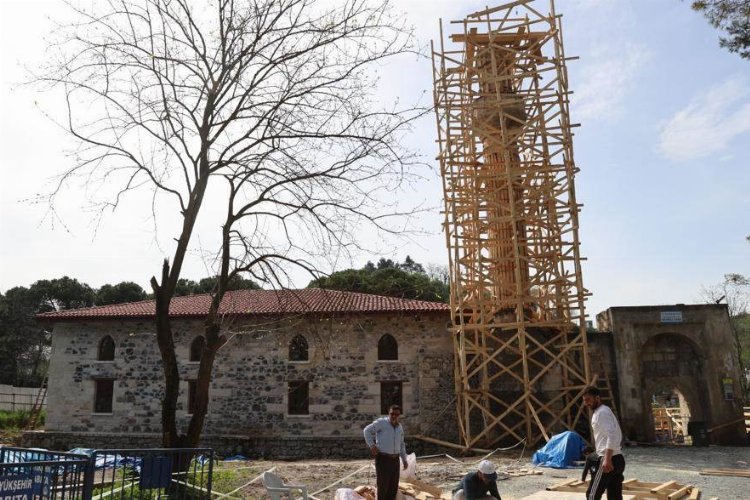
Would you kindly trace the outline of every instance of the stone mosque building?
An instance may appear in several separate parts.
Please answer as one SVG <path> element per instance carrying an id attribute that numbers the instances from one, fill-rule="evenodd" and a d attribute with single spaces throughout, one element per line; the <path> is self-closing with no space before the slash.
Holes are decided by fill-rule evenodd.
<path id="1" fill-rule="evenodd" d="M 404 407 L 403 422 L 408 436 L 428 436 L 457 443 L 454 394 L 452 340 L 446 327 L 450 318 L 447 304 L 319 289 L 279 291 L 251 290 L 229 292 L 222 304 L 227 341 L 216 357 L 203 443 L 222 452 L 282 458 L 322 456 L 366 456 L 361 429 L 395 403 Z M 613 399 L 627 440 L 652 443 L 660 438 L 652 410 L 658 399 L 670 398 L 681 410 L 678 425 L 683 433 L 699 430 L 713 444 L 740 444 L 747 441 L 742 414 L 739 364 L 726 305 L 676 305 L 610 308 L 597 316 L 598 330 L 588 333 L 593 372 L 609 380 Z M 153 301 L 45 313 L 37 319 L 54 326 L 45 430 L 25 433 L 26 444 L 62 449 L 77 447 L 131 447 L 160 445 L 160 401 L 163 383 L 160 355 L 156 346 Z M 187 428 L 202 344 L 202 319 L 209 308 L 208 294 L 175 298 L 171 307 L 181 383 L 177 423 Z M 408 445 L 418 450 L 427 444 L 410 438 Z"/>

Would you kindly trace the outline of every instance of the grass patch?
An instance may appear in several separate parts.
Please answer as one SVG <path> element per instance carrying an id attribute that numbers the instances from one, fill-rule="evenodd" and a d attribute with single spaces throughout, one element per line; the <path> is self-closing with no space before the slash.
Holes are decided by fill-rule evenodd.
<path id="1" fill-rule="evenodd" d="M 14 431 L 26 429 L 31 420 L 31 414 L 29 411 L 21 410 L 12 411 L 0 410 L 0 430 L 9 431 Z M 46 415 L 45 411 L 41 411 L 38 418 L 36 427 L 38 428 L 43 426 L 45 421 Z"/>
<path id="2" fill-rule="evenodd" d="M 30 420 L 30 413 L 26 411 L 10 411 L 0 410 L 0 429 L 5 430 L 12 430 L 25 428 Z"/>

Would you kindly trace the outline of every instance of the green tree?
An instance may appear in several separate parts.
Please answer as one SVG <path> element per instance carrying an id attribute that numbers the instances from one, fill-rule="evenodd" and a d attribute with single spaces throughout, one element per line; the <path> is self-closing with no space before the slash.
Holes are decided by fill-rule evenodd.
<path id="1" fill-rule="evenodd" d="M 204 278 L 197 282 L 193 280 L 184 278 L 179 279 L 176 286 L 174 296 L 181 296 L 208 293 L 215 293 L 220 279 L 217 275 L 213 277 Z M 261 289 L 260 285 L 256 282 L 238 275 L 234 275 L 228 282 L 226 286 L 226 291 L 235 290 L 256 290 Z"/>
<path id="2" fill-rule="evenodd" d="M 0 383 L 19 385 L 39 385 L 44 373 L 49 352 L 50 340 L 50 332 L 36 322 L 35 318 L 36 314 L 56 310 L 92 306 L 94 293 L 90 286 L 65 276 L 58 279 L 37 281 L 29 287 L 15 287 L 7 290 L 5 294 L 0 296 L 0 360 Z"/>
<path id="3" fill-rule="evenodd" d="M 308 284 L 308 288 L 320 288 L 355 292 L 431 301 L 448 302 L 449 298 L 449 287 L 448 283 L 437 278 L 428 276 L 424 271 L 424 267 L 407 256 L 403 263 L 396 263 L 389 259 L 380 259 L 377 265 L 369 262 L 360 269 L 349 269 L 332 273 L 331 275 L 313 280 Z"/>
<path id="4" fill-rule="evenodd" d="M 261 288 L 255 281 L 243 277 L 239 275 L 235 275 L 228 280 L 225 286 L 227 291 L 234 290 L 257 290 Z M 204 278 L 199 281 L 196 285 L 194 293 L 215 293 L 218 288 L 220 279 L 217 275 L 213 277 Z"/>
<path id="5" fill-rule="evenodd" d="M 106 305 L 141 301 L 147 299 L 147 294 L 139 284 L 129 281 L 125 281 L 114 285 L 106 284 L 95 291 L 94 305 Z"/>
<path id="6" fill-rule="evenodd" d="M 75 279 L 64 276 L 62 278 L 50 280 L 39 280 L 31 285 L 30 291 L 36 295 L 40 305 L 40 312 L 75 308 L 88 307 L 93 305 L 95 295 L 94 291 L 88 284 L 82 283 Z"/>
<path id="7" fill-rule="evenodd" d="M 33 385 L 34 380 L 29 380 L 28 372 L 36 373 L 39 367 L 29 365 L 34 358 L 33 353 L 39 350 L 37 346 L 45 346 L 46 340 L 43 331 L 34 323 L 34 315 L 39 309 L 38 297 L 25 287 L 13 287 L 0 297 L 0 355 L 0 383 L 15 385 Z"/>
<path id="8" fill-rule="evenodd" d="M 691 5 L 693 9 L 703 14 L 714 27 L 727 35 L 720 38 L 720 46 L 726 48 L 731 52 L 739 54 L 742 58 L 750 59 L 750 0 L 705 0 L 703 1 L 693 1 Z"/>

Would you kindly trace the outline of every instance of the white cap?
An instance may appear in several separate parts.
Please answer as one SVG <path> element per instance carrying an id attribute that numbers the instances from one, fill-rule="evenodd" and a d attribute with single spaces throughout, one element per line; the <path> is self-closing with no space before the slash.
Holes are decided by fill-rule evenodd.
<path id="1" fill-rule="evenodd" d="M 496 467 L 494 463 L 488 460 L 484 460 L 479 463 L 478 469 L 482 474 L 489 475 L 495 474 L 496 470 Z"/>

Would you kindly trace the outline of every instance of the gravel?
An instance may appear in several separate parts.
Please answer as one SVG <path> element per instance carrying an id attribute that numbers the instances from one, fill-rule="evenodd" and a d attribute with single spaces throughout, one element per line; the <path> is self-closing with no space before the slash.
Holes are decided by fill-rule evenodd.
<path id="1" fill-rule="evenodd" d="M 710 468 L 750 469 L 750 447 L 714 447 L 702 448 L 685 446 L 681 447 L 629 447 L 624 449 L 626 460 L 625 477 L 648 482 L 662 483 L 673 480 L 681 484 L 697 485 L 702 491 L 702 499 L 706 500 L 717 497 L 723 500 L 750 499 L 750 478 L 715 476 L 700 476 L 699 470 Z M 343 487 L 353 488 L 360 485 L 374 485 L 375 479 L 371 460 L 311 460 L 294 461 L 267 461 L 229 462 L 221 465 L 228 468 L 240 466 L 246 477 L 236 479 L 236 485 L 241 485 L 258 475 L 259 471 L 275 467 L 278 474 L 289 483 L 306 485 L 309 492 L 313 492 L 343 478 L 364 467 L 362 471 L 350 477 L 334 487 L 316 495 L 321 500 L 333 499 L 336 488 Z M 503 500 L 516 500 L 567 479 L 580 478 L 582 468 L 568 469 L 534 468 L 530 462 L 530 452 L 518 449 L 495 454 L 490 457 L 498 466 L 498 471 L 541 471 L 541 474 L 512 477 L 498 482 L 498 486 Z M 419 458 L 417 462 L 417 478 L 449 492 L 465 473 L 474 470 L 481 456 L 452 459 L 444 457 Z M 234 495 L 243 498 L 266 498 L 263 486 L 256 482 Z M 236 486 L 222 485 L 222 492 L 227 492 Z"/>
<path id="2" fill-rule="evenodd" d="M 709 447 L 705 448 L 681 446 L 679 447 L 628 447 L 623 450 L 626 460 L 625 479 L 635 478 L 641 481 L 661 483 L 672 480 L 682 484 L 690 484 L 701 488 L 703 500 L 717 497 L 723 500 L 750 499 L 750 478 L 721 476 L 704 476 L 699 474 L 700 470 L 711 468 L 726 468 L 750 470 L 750 447 Z M 567 469 L 563 470 L 540 468 L 545 472 L 540 476 L 526 476 L 508 479 L 499 483 L 500 493 L 504 500 L 518 499 L 569 478 L 580 478 L 581 469 Z"/>

